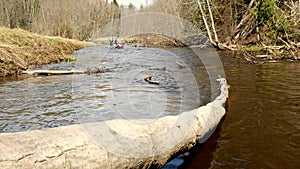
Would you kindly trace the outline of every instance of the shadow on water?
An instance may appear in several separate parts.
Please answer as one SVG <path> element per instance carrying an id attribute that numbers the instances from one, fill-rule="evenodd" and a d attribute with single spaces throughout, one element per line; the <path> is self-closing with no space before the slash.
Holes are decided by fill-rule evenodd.
<path id="1" fill-rule="evenodd" d="M 169 168 L 204 169 L 209 169 L 254 168 L 268 168 L 272 169 L 283 168 L 300 168 L 300 162 L 297 160 L 300 155 L 300 137 L 299 133 L 300 129 L 300 66 L 299 62 L 291 63 L 272 63 L 260 65 L 254 65 L 244 64 L 243 61 L 232 59 L 232 56 L 223 53 L 221 56 L 225 70 L 227 80 L 231 86 L 229 96 L 226 117 L 219 126 L 216 131 L 208 141 L 200 145 L 192 150 L 194 155 L 183 158 L 178 158 L 174 160 L 173 167 L 171 163 Z"/>
<path id="2" fill-rule="evenodd" d="M 205 164 L 197 167 L 202 168 L 219 168 L 223 169 L 240 168 L 268 168 L 272 169 L 283 168 L 300 168 L 300 163 L 298 159 L 300 155 L 300 137 L 299 133 L 300 129 L 300 63 L 269 63 L 271 64 L 256 65 L 242 64 L 233 66 L 229 64 L 225 65 L 225 69 L 228 81 L 231 86 L 228 102 L 228 110 L 226 114 L 226 118 L 219 127 L 221 128 L 217 133 L 219 138 L 214 142 L 218 146 L 214 145 L 207 153 L 201 149 L 196 155 L 204 153 L 201 158 L 206 159 L 211 159 L 210 166 Z M 185 167 L 191 169 L 199 164 L 200 158 L 192 158 L 191 162 Z"/>

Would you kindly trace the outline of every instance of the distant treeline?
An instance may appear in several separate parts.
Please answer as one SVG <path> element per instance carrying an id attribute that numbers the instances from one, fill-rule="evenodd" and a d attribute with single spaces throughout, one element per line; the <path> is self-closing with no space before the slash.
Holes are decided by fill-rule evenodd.
<path id="1" fill-rule="evenodd" d="M 88 39 L 98 28 L 112 20 L 120 17 L 120 10 L 117 3 L 109 3 L 103 0 L 0 0 L 0 25 L 12 28 L 22 28 L 37 33 L 47 35 L 64 37 L 83 40 Z"/>
<path id="2" fill-rule="evenodd" d="M 283 44 L 286 42 L 296 43 L 300 41 L 300 0 L 156 0 L 151 6 L 150 10 L 168 13 L 184 18 L 192 22 L 203 30 L 210 31 L 213 37 L 214 35 L 213 25 L 215 28 L 216 34 L 218 37 L 218 41 L 228 44 L 250 44 L 262 42 L 270 45 Z M 207 28 L 205 25 L 203 17 L 207 20 Z"/>
<path id="3" fill-rule="evenodd" d="M 98 29 L 102 26 L 116 19 L 133 13 L 154 11 L 171 14 L 188 20 L 209 34 L 211 41 L 218 45 L 220 43 L 228 45 L 241 44 L 256 44 L 262 42 L 267 45 L 273 45 L 285 43 L 296 43 L 300 41 L 300 0 L 156 0 L 149 6 L 134 7 L 126 8 L 118 5 L 119 0 L 115 0 L 111 2 L 107 0 L 0 0 L 0 25 L 12 28 L 19 27 L 34 32 L 42 34 L 59 36 L 78 39 L 82 40 L 87 39 Z"/>

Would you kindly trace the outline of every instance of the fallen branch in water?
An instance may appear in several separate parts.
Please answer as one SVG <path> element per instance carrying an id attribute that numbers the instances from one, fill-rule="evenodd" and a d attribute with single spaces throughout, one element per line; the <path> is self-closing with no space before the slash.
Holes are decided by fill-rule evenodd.
<path id="1" fill-rule="evenodd" d="M 158 85 L 161 83 L 158 81 L 154 81 L 150 80 L 152 79 L 152 76 L 148 76 L 144 78 L 145 81 L 151 84 L 155 84 Z"/>
<path id="2" fill-rule="evenodd" d="M 190 149 L 198 143 L 202 143 L 210 137 L 226 112 L 224 107 L 228 96 L 228 86 L 225 79 L 219 79 L 220 87 L 219 96 L 211 102 L 206 105 L 187 112 L 182 112 L 178 115 L 174 116 L 164 116 L 154 120 L 150 119 L 131 119 L 121 118 L 91 123 L 80 124 L 54 128 L 11 133 L 0 133 L 0 169 L 23 168 L 43 168 L 47 169 L 54 168 L 66 168 L 66 166 L 71 166 L 68 168 L 86 168 L 91 165 L 95 168 L 112 168 L 110 169 L 126 168 L 161 168 L 172 158 Z"/>
<path id="3" fill-rule="evenodd" d="M 176 60 L 176 64 L 179 66 L 180 70 L 181 68 L 185 68 L 185 65 L 177 61 Z"/>
<path id="4" fill-rule="evenodd" d="M 22 72 L 23 74 L 38 75 L 59 75 L 74 74 L 84 74 L 85 72 L 81 70 L 27 70 Z"/>
<path id="5" fill-rule="evenodd" d="M 89 68 L 85 71 L 81 70 L 27 70 L 22 72 L 23 74 L 38 75 L 60 75 L 77 74 L 86 74 L 97 73 L 101 73 L 101 70 L 98 68 Z"/>

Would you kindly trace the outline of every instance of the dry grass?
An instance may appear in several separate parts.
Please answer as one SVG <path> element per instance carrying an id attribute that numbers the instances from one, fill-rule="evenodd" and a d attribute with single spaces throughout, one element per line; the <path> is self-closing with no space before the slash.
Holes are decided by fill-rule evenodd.
<path id="1" fill-rule="evenodd" d="M 0 77 L 8 76 L 20 73 L 22 71 L 34 66 L 45 64 L 56 63 L 62 61 L 66 59 L 66 54 L 70 54 L 79 49 L 85 46 L 84 42 L 56 37 L 49 37 L 43 36 L 25 31 L 21 29 L 11 29 L 4 27 L 0 27 Z"/>
<path id="2" fill-rule="evenodd" d="M 300 7 L 300 0 L 296 1 L 293 1 L 291 0 L 285 3 L 288 8 L 288 13 L 290 20 L 290 26 L 291 36 L 297 41 L 299 41 L 300 39 Z"/>

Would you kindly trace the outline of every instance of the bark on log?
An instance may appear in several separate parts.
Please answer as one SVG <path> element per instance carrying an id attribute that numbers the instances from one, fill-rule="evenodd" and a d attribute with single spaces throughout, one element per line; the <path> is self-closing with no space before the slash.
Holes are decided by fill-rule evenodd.
<path id="1" fill-rule="evenodd" d="M 165 165 L 168 160 L 179 152 L 188 150 L 196 144 L 199 140 L 204 139 L 208 133 L 216 127 L 225 113 L 224 105 L 228 96 L 228 86 L 225 79 L 220 79 L 220 95 L 213 101 L 206 105 L 194 110 L 188 112 L 184 112 L 177 116 L 168 116 L 160 118 L 151 123 L 132 123 L 131 121 L 123 119 L 116 119 L 98 123 L 86 124 L 31 131 L 12 133 L 0 133 L 0 169 L 22 168 L 26 169 L 37 168 L 134 168 L 148 168 L 152 167 L 159 168 Z M 116 147 L 116 149 L 127 153 L 128 157 L 118 155 L 108 150 L 102 146 L 98 146 L 87 132 L 89 130 L 99 131 L 104 130 L 103 126 L 109 125 L 113 130 L 110 134 L 116 136 L 111 140 L 107 140 L 107 135 L 96 135 L 100 140 L 105 141 L 110 145 L 116 142 L 122 146 Z M 123 142 L 118 135 L 121 130 L 123 135 L 128 135 L 138 138 L 147 138 L 152 141 L 147 144 L 134 144 L 131 142 Z M 158 151 L 170 145 L 174 145 L 164 152 L 158 153 Z M 170 126 L 173 126 L 170 136 L 163 133 L 170 130 Z M 157 139 L 158 134 L 162 134 L 163 139 Z M 134 155 L 139 156 L 145 158 L 135 158 Z"/>

